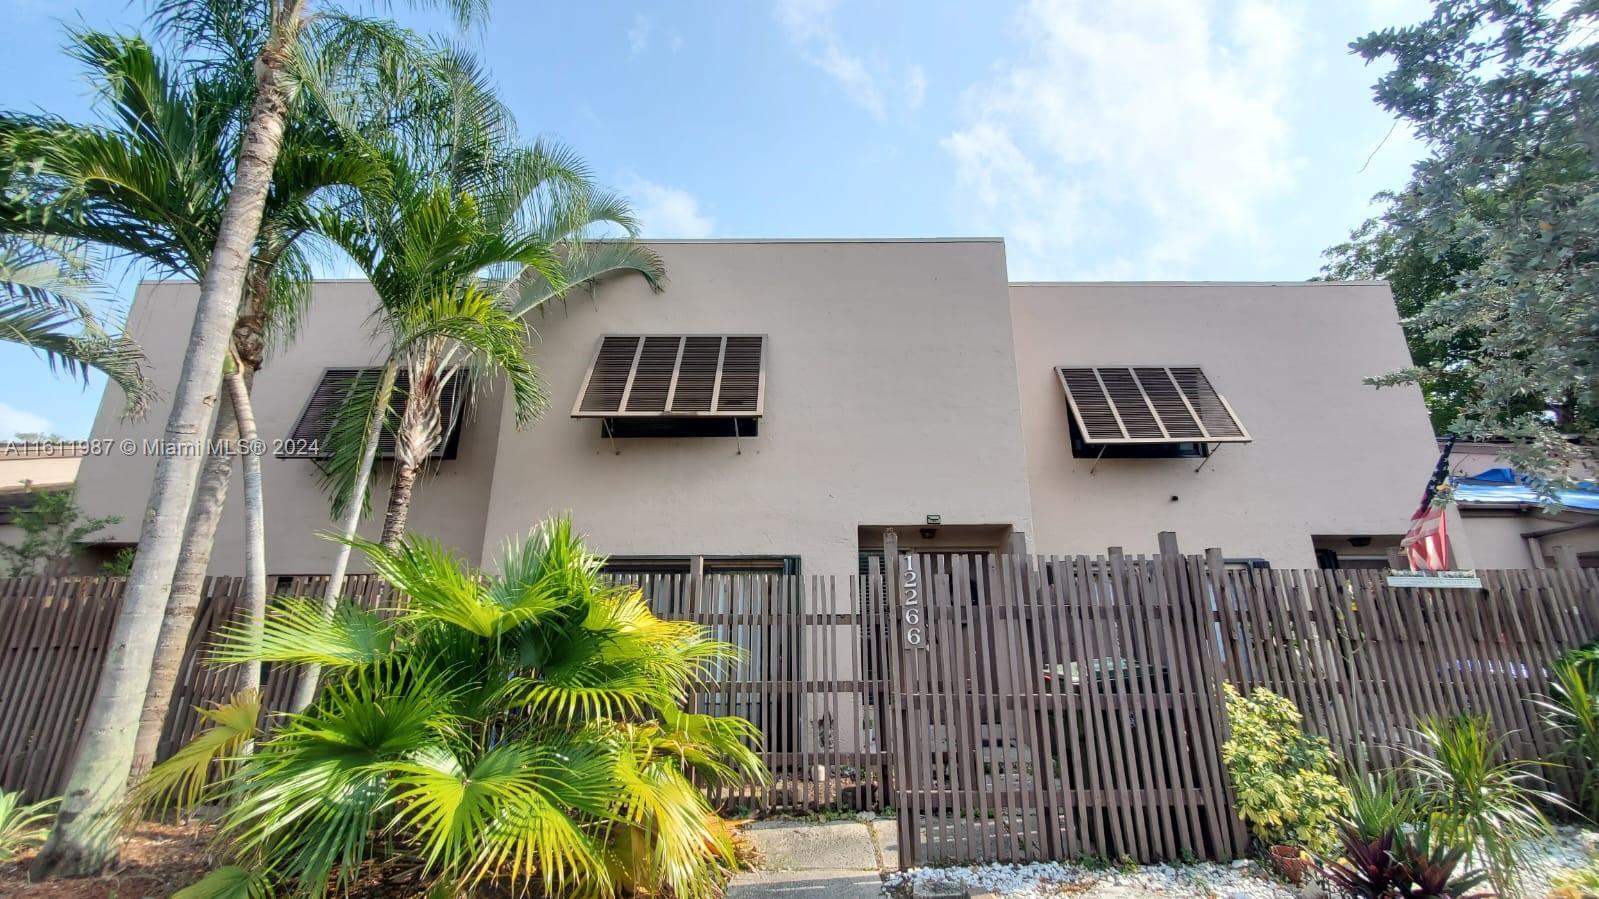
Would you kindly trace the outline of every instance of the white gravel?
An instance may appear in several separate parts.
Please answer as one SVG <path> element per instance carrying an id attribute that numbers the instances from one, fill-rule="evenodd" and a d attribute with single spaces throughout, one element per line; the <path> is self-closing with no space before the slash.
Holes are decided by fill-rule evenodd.
<path id="1" fill-rule="evenodd" d="M 1236 899 L 1292 899 L 1298 893 L 1268 879 L 1260 867 L 1251 862 L 1237 867 L 1215 864 L 1141 866 L 1131 873 L 1112 870 L 1089 870 L 1073 864 L 1041 863 L 1026 865 L 991 865 L 960 868 L 921 868 L 890 876 L 885 886 L 892 892 L 959 893 L 960 887 L 974 892 L 987 891 L 1016 899 L 1041 899 L 1066 895 L 1089 897 L 1125 897 L 1146 896 Z"/>
<path id="2" fill-rule="evenodd" d="M 1141 866 L 1129 873 L 1113 870 L 1089 870 L 1073 864 L 1053 863 L 914 869 L 889 876 L 884 889 L 897 895 L 959 895 L 963 889 L 974 893 L 986 891 L 1011 899 L 1053 899 L 1064 895 L 1110 899 L 1144 896 L 1202 899 L 1297 899 L 1301 889 L 1280 883 L 1255 862 L 1240 862 L 1229 865 L 1214 864 Z M 1561 827 L 1554 838 L 1536 841 L 1531 869 L 1523 878 L 1524 896 L 1545 897 L 1558 875 L 1599 861 L 1599 832 L 1572 827 Z M 1306 894 L 1318 894 L 1314 886 Z"/>

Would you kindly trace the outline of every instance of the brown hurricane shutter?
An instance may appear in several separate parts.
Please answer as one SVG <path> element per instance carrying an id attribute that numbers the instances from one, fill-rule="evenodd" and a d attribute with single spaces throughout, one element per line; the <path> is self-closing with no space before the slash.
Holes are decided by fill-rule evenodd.
<path id="1" fill-rule="evenodd" d="M 762 414 L 764 391 L 765 336 L 757 335 L 613 335 L 602 338 L 571 414 L 574 418 L 655 417 L 757 417 Z"/>
<path id="2" fill-rule="evenodd" d="M 1199 367 L 1129 366 L 1061 367 L 1056 370 L 1066 396 L 1070 412 L 1085 443 L 1094 444 L 1249 442 L 1251 438 L 1227 403 Z"/>
<path id="3" fill-rule="evenodd" d="M 374 384 L 382 371 L 377 368 L 332 368 L 325 371 L 290 433 L 289 438 L 276 455 L 281 458 L 326 459 L 331 454 L 327 439 L 337 413 L 357 386 Z M 450 377 L 441 394 L 440 410 L 447 431 L 430 457 L 435 459 L 447 458 L 459 432 L 463 410 L 463 379 Z M 408 372 L 402 370 L 397 373 L 394 394 L 390 405 L 391 413 L 396 419 L 403 413 L 409 388 Z M 391 428 L 384 428 L 378 440 L 378 459 L 394 458 L 395 436 Z"/>

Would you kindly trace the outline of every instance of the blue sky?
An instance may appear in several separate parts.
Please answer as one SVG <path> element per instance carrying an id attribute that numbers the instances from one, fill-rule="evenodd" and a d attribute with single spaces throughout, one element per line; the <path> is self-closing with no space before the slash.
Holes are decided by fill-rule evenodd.
<path id="1" fill-rule="evenodd" d="M 527 133 L 555 136 L 583 153 L 599 178 L 631 196 L 651 237 L 833 237 L 1001 235 L 1007 239 L 1012 280 L 1304 279 L 1317 273 L 1321 253 L 1366 217 L 1373 192 L 1401 185 L 1420 147 L 1369 101 L 1376 72 L 1346 50 L 1349 40 L 1374 28 L 1414 23 L 1426 14 L 1423 0 L 1123 0 L 1034 0 L 1015 3 L 927 0 L 819 0 L 543 3 L 496 0 L 490 25 L 464 39 L 484 56 Z M 87 117 L 92 100 L 78 70 L 60 54 L 65 23 L 136 27 L 145 8 L 141 0 L 0 0 L 0 106 Z M 0 345 L 0 438 L 31 429 L 87 437 L 102 386 L 58 379 L 29 352 Z M 439 24 L 403 14 L 399 18 L 422 27 Z"/>

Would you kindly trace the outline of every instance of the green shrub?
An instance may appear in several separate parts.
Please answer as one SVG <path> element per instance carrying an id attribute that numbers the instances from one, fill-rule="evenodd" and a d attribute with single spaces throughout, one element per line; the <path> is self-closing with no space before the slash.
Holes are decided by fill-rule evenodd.
<path id="1" fill-rule="evenodd" d="M 325 675 L 317 699 L 304 713 L 285 715 L 204 799 L 226 803 L 218 835 L 232 863 L 193 888 L 191 895 L 274 892 L 317 895 L 346 889 L 370 862 L 415 873 L 424 892 L 567 896 L 665 894 L 684 899 L 715 896 L 736 860 L 731 835 L 690 779 L 695 773 L 708 782 L 766 776 L 752 746 L 760 735 L 746 720 L 689 713 L 682 708 L 687 691 L 737 652 L 696 624 L 658 619 L 635 588 L 607 586 L 599 574 L 601 559 L 588 553 L 562 519 L 507 547 L 496 575 L 475 571 L 433 541 L 409 537 L 394 551 L 357 540 L 373 567 L 407 601 L 388 615 L 344 605 L 329 622 L 313 601 L 282 599 L 257 637 L 231 631 L 215 654 L 223 662 L 321 663 Z M 215 754 L 200 750 L 159 766 L 143 795 L 194 799 L 188 788 L 206 763 L 248 744 L 252 715 L 244 709 L 216 713 Z"/>
<path id="2" fill-rule="evenodd" d="M 1450 718 L 1428 718 L 1418 728 L 1427 751 L 1412 752 L 1409 767 L 1416 780 L 1422 809 L 1441 844 L 1460 848 L 1481 858 L 1496 891 L 1502 895 L 1517 895 L 1518 874 L 1527 860 L 1529 840 L 1550 834 L 1553 829 L 1538 805 L 1564 806 L 1562 798 L 1542 788 L 1545 781 L 1533 771 L 1533 763 L 1508 759 L 1504 737 L 1495 737 L 1490 719 L 1484 715 L 1460 715 Z"/>
<path id="3" fill-rule="evenodd" d="M 0 863 L 14 860 L 21 851 L 41 844 L 48 832 L 47 822 L 53 817 L 51 810 L 58 800 L 51 800 L 30 804 L 22 804 L 20 792 L 0 792 Z"/>
<path id="4" fill-rule="evenodd" d="M 1325 739 L 1304 733 L 1301 714 L 1291 701 L 1259 687 L 1245 698 L 1230 684 L 1223 684 L 1231 737 L 1222 747 L 1222 756 L 1230 774 L 1242 817 L 1249 823 L 1256 836 L 1266 843 L 1298 846 L 1318 855 L 1328 855 L 1338 848 L 1337 822 L 1350 805 L 1351 796 L 1333 773 L 1339 762 Z"/>
<path id="5" fill-rule="evenodd" d="M 1561 756 L 1558 761 L 1571 767 L 1578 780 L 1577 794 L 1571 797 L 1572 804 L 1591 821 L 1599 822 L 1599 651 L 1588 648 L 1569 653 L 1553 666 L 1551 694 L 1539 701 L 1547 723 L 1561 738 Z"/>
<path id="6" fill-rule="evenodd" d="M 1397 771 L 1362 774 L 1347 772 L 1344 779 L 1350 794 L 1350 803 L 1342 818 L 1343 823 L 1363 840 L 1374 841 L 1383 835 L 1417 823 L 1421 817 L 1420 800 L 1413 791 L 1402 784 Z"/>

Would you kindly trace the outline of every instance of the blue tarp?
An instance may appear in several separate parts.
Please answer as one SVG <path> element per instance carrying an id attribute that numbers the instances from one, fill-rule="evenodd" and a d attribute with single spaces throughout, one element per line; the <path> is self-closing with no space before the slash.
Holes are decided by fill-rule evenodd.
<path id="1" fill-rule="evenodd" d="M 1461 503 L 1522 504 L 1537 504 L 1542 501 L 1535 491 L 1526 485 L 1511 469 L 1502 467 L 1489 469 L 1474 476 L 1452 478 L 1455 499 Z M 1574 509 L 1599 512 L 1599 485 L 1584 481 L 1576 490 L 1559 491 L 1556 495 L 1561 505 Z"/>

